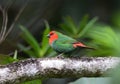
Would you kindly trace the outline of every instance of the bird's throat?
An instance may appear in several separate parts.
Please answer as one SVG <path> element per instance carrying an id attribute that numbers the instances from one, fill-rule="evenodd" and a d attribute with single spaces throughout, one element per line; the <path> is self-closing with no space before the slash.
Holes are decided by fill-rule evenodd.
<path id="1" fill-rule="evenodd" d="M 58 36 L 56 35 L 53 37 L 49 38 L 49 44 L 52 45 L 52 43 L 58 39 Z"/>

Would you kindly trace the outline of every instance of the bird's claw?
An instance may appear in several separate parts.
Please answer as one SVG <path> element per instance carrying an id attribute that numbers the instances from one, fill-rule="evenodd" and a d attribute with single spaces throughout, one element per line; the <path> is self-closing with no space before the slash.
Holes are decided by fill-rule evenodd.
<path id="1" fill-rule="evenodd" d="M 56 57 L 59 58 L 63 59 L 64 57 L 63 58 L 63 53 L 60 54 Z"/>

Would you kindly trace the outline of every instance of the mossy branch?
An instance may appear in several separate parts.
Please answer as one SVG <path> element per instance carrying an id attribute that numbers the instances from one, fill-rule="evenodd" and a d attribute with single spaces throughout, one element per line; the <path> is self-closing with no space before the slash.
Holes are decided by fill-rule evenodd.
<path id="1" fill-rule="evenodd" d="M 116 57 L 92 57 L 74 58 L 59 58 L 55 57 L 57 58 L 32 58 L 9 64 L 8 65 L 0 66 L 0 84 L 14 84 L 23 82 L 29 80 L 37 79 L 42 78 L 57 78 L 76 77 L 97 77 L 101 76 L 107 71 L 112 69 L 120 62 L 120 58 Z"/>

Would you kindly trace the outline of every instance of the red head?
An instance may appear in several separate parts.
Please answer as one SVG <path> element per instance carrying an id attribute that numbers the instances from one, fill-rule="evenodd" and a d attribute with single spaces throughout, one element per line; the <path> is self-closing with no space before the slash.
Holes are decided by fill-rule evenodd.
<path id="1" fill-rule="evenodd" d="M 52 31 L 47 35 L 49 39 L 49 43 L 51 46 L 52 42 L 53 42 L 58 39 L 58 34 L 54 31 Z"/>

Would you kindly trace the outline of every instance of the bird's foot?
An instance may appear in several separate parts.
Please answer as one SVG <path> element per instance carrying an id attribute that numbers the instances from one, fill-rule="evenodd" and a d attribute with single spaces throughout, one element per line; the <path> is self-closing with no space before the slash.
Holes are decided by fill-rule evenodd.
<path id="1" fill-rule="evenodd" d="M 63 58 L 63 53 L 60 54 L 56 57 L 59 58 L 63 59 L 64 57 Z"/>
<path id="2" fill-rule="evenodd" d="M 77 59 L 81 57 L 78 55 L 69 55 L 69 58 L 76 58 Z"/>

